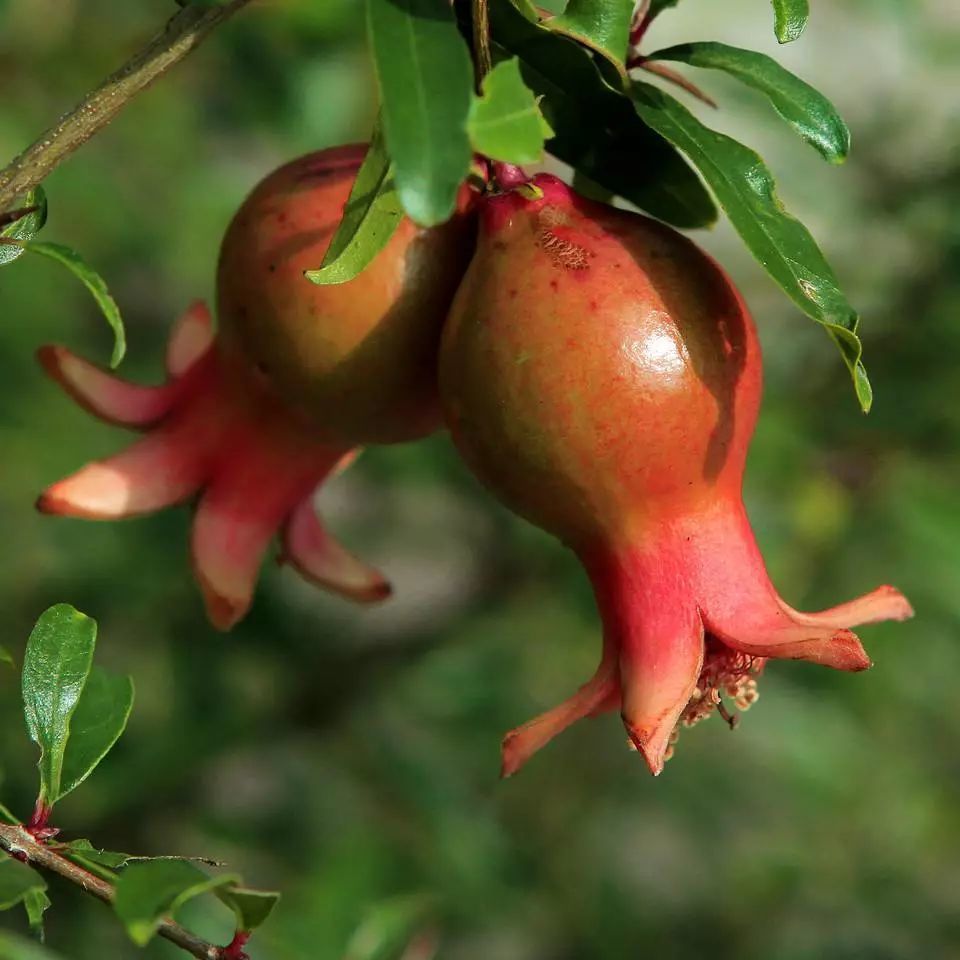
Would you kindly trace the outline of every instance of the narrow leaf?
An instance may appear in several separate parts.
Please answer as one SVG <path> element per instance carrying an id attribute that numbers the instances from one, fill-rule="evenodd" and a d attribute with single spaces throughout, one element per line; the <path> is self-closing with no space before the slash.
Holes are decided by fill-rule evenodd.
<path id="1" fill-rule="evenodd" d="M 239 883 L 239 876 L 230 874 L 212 877 L 191 864 L 181 861 L 154 860 L 129 865 L 118 878 L 113 908 L 124 924 L 132 940 L 142 948 L 154 937 L 161 918 L 176 913 L 177 909 L 189 900 L 223 886 Z"/>
<path id="2" fill-rule="evenodd" d="M 0 646 L 0 664 L 9 665 L 11 668 L 15 668 L 15 662 L 11 654 L 4 647 Z"/>
<path id="3" fill-rule="evenodd" d="M 34 211 L 0 229 L 0 237 L 17 243 L 0 243 L 0 267 L 20 257 L 24 251 L 22 242 L 31 240 L 42 228 L 46 221 L 48 212 L 46 195 L 42 187 L 38 187 L 28 193 L 20 208 L 24 209 L 35 207 Z"/>
<path id="4" fill-rule="evenodd" d="M 804 30 L 809 17 L 809 0 L 772 0 L 775 16 L 775 34 L 779 43 L 784 44 L 798 39 Z"/>
<path id="5" fill-rule="evenodd" d="M 633 92 L 637 112 L 651 126 L 682 150 L 699 168 L 746 245 L 771 276 L 807 315 L 823 324 L 838 345 L 853 377 L 857 395 L 864 412 L 869 409 L 872 396 L 861 358 L 862 349 L 857 333 L 859 318 L 841 290 L 833 272 L 807 228 L 785 211 L 777 196 L 773 176 L 757 154 L 740 143 L 703 125 L 686 107 L 656 87 L 635 82 Z"/>
<path id="6" fill-rule="evenodd" d="M 391 161 L 387 154 L 381 126 L 379 121 L 374 130 L 369 148 L 359 170 L 346 205 L 342 219 L 319 268 L 305 273 L 312 282 L 322 285 L 343 283 L 355 279 L 388 243 L 402 220 L 404 212 L 397 193 Z"/>
<path id="7" fill-rule="evenodd" d="M 519 56 L 523 80 L 542 99 L 541 106 L 556 135 L 547 146 L 550 153 L 591 178 L 600 186 L 628 200 L 649 213 L 678 227 L 703 227 L 715 221 L 717 212 L 711 197 L 696 174 L 676 149 L 640 119 L 629 98 L 604 80 L 591 53 L 577 43 L 527 21 L 508 0 L 490 0 L 491 29 L 499 54 Z"/>
<path id="8" fill-rule="evenodd" d="M 10 857 L 5 856 L 0 859 L 0 911 L 7 910 L 23 902 L 30 892 L 36 890 L 42 891 L 46 890 L 47 885 L 43 877 L 26 864 L 20 862 Z"/>
<path id="9" fill-rule="evenodd" d="M 103 278 L 90 267 L 75 250 L 60 244 L 30 241 L 23 244 L 26 250 L 49 258 L 64 266 L 85 285 L 100 308 L 114 334 L 114 346 L 111 359 L 111 366 L 116 367 L 122 360 L 126 351 L 125 330 L 118 306 L 109 292 Z"/>
<path id="10" fill-rule="evenodd" d="M 834 164 L 846 160 L 850 144 L 849 130 L 832 103 L 814 88 L 787 70 L 767 55 L 717 42 L 694 42 L 671 47 L 651 54 L 647 59 L 684 62 L 697 67 L 722 70 L 766 95 L 774 109 L 809 143 L 826 159 Z"/>
<path id="11" fill-rule="evenodd" d="M 112 675 L 97 667 L 93 667 L 71 721 L 71 731 L 64 758 L 60 793 L 54 802 L 65 796 L 84 781 L 111 749 L 125 729 L 133 705 L 134 687 L 131 677 Z"/>
<path id="12" fill-rule="evenodd" d="M 543 159 L 544 142 L 553 132 L 541 113 L 536 97 L 524 82 L 520 70 L 519 60 L 512 58 L 497 65 L 484 79 L 482 96 L 474 99 L 468 124 L 471 141 L 475 150 L 493 159 L 519 165 L 537 163 Z"/>
<path id="13" fill-rule="evenodd" d="M 647 12 L 647 16 L 651 22 L 665 10 L 677 6 L 679 0 L 651 0 Z"/>
<path id="14" fill-rule="evenodd" d="M 388 150 L 394 164 L 398 194 L 405 210 L 419 224 L 427 226 L 446 221 L 454 211 L 458 189 L 469 171 L 471 155 L 466 126 L 472 96 L 472 72 L 469 52 L 457 28 L 449 0 L 367 0 L 368 30 L 381 93 L 382 113 Z"/>
<path id="15" fill-rule="evenodd" d="M 4 804 L 0 803 L 0 820 L 2 820 L 8 824 L 13 825 L 17 825 L 21 823 L 20 819 L 15 816 Z"/>
<path id="16" fill-rule="evenodd" d="M 26 912 L 29 926 L 36 936 L 42 941 L 44 936 L 44 914 L 51 905 L 51 901 L 45 890 L 36 888 L 27 892 L 23 900 L 23 904 Z"/>
<path id="17" fill-rule="evenodd" d="M 562 15 L 546 21 L 546 26 L 550 29 L 568 36 L 589 47 L 604 56 L 621 72 L 625 71 L 624 62 L 628 50 L 631 20 L 634 7 L 634 0 L 570 0 Z"/>
<path id="18" fill-rule="evenodd" d="M 96 638 L 96 622 L 67 604 L 60 604 L 50 608 L 40 617 L 30 636 L 24 657 L 22 683 L 25 716 L 30 736 L 42 750 L 39 765 L 41 782 L 40 799 L 44 804 L 52 805 L 59 796 L 64 753 L 70 729 L 70 722 L 90 672 Z"/>
<path id="19" fill-rule="evenodd" d="M 53 952 L 38 944 L 33 940 L 17 936 L 10 933 L 0 932 L 0 960 L 63 960 L 62 956 Z"/>
<path id="20" fill-rule="evenodd" d="M 261 926 L 268 918 L 279 901 L 281 896 L 279 892 L 258 890 L 235 886 L 220 888 L 216 893 L 219 899 L 234 911 L 237 921 L 238 930 L 245 932 L 252 932 Z"/>

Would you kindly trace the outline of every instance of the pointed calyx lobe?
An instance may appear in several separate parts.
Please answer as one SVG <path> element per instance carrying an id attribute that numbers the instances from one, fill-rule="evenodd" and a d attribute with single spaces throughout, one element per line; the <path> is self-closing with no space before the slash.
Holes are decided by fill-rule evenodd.
<path id="1" fill-rule="evenodd" d="M 360 562 L 330 536 L 313 510 L 314 492 L 327 476 L 349 465 L 361 444 L 397 442 L 431 433 L 440 423 L 434 372 L 439 330 L 473 245 L 473 229 L 466 207 L 449 224 L 427 231 L 405 220 L 369 268 L 353 281 L 339 286 L 316 286 L 302 275 L 319 264 L 338 224 L 365 148 L 346 147 L 306 156 L 277 170 L 258 185 L 239 210 L 224 239 L 218 273 L 219 330 L 215 337 L 211 316 L 204 304 L 194 304 L 174 327 L 166 353 L 167 381 L 158 387 L 125 382 L 56 345 L 42 348 L 38 356 L 47 373 L 83 408 L 106 422 L 144 431 L 143 437 L 111 458 L 92 463 L 44 491 L 37 504 L 42 512 L 96 519 L 114 519 L 148 513 L 198 497 L 191 542 L 192 563 L 212 622 L 221 629 L 231 628 L 248 610 L 263 555 L 278 528 L 282 533 L 282 558 L 313 582 L 360 602 L 382 600 L 391 590 L 381 574 Z"/>
<path id="2" fill-rule="evenodd" d="M 542 174 L 533 181 L 538 190 L 513 191 L 484 200 L 478 251 L 456 298 L 441 347 L 440 382 L 446 418 L 457 446 L 479 477 L 513 509 L 559 537 L 579 554 L 593 585 L 604 628 L 603 657 L 595 677 L 567 702 L 506 736 L 503 772 L 512 773 L 550 738 L 580 717 L 620 709 L 627 732 L 653 773 L 660 773 L 679 725 L 691 725 L 716 709 L 731 720 L 723 698 L 743 709 L 756 698 L 756 678 L 768 658 L 798 659 L 853 672 L 871 664 L 851 626 L 911 616 L 903 595 L 889 586 L 823 613 L 798 613 L 780 599 L 767 574 L 741 501 L 742 474 L 761 396 L 761 362 L 755 328 L 742 299 L 718 265 L 682 235 L 650 219 L 583 200 L 555 178 Z"/>

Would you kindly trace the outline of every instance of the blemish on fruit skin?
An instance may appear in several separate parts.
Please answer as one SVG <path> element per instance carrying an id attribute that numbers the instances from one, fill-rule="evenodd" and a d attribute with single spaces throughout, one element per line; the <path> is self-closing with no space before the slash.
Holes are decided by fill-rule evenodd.
<path id="1" fill-rule="evenodd" d="M 518 294 L 518 290 L 514 288 L 514 289 L 509 290 L 508 294 L 511 300 L 516 298 Z"/>
<path id="2" fill-rule="evenodd" d="M 555 279 L 551 279 L 550 283 L 550 287 L 554 290 L 558 290 L 559 286 L 558 281 Z"/>
<path id="3" fill-rule="evenodd" d="M 518 367 L 528 362 L 531 358 L 531 354 L 527 351 L 523 351 L 516 356 L 515 362 Z"/>

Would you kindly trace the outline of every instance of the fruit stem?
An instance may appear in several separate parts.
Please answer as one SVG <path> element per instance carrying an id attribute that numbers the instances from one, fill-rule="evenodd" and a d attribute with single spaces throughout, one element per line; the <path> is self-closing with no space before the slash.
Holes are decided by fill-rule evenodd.
<path id="1" fill-rule="evenodd" d="M 488 0 L 471 0 L 474 67 L 475 65 L 475 84 L 478 95 L 482 92 L 483 81 L 492 68 L 492 60 L 489 17 Z"/>

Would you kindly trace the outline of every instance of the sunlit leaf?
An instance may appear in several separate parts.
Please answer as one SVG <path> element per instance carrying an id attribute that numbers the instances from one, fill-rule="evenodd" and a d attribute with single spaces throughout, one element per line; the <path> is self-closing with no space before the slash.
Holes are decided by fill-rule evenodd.
<path id="1" fill-rule="evenodd" d="M 22 685 L 25 715 L 30 736 L 40 747 L 40 801 L 51 806 L 60 794 L 64 753 L 70 729 L 70 722 L 90 673 L 97 632 L 96 622 L 67 604 L 59 604 L 48 609 L 37 622 L 27 643 L 22 672 Z"/>
<path id="2" fill-rule="evenodd" d="M 771 276 L 807 315 L 821 323 L 837 343 L 852 375 L 859 402 L 865 411 L 871 406 L 872 394 L 861 358 L 862 348 L 857 333 L 859 318 L 841 290 L 836 277 L 807 228 L 785 211 L 777 196 L 772 175 L 756 153 L 736 141 L 705 126 L 687 108 L 661 90 L 643 83 L 633 84 L 635 107 L 644 120 L 687 154 L 698 167 L 748 248 Z"/>
<path id="3" fill-rule="evenodd" d="M 39 186 L 29 192 L 18 209 L 36 208 L 33 212 L 29 213 L 13 222 L 5 224 L 0 231 L 0 237 L 17 243 L 0 243 L 0 266 L 12 262 L 22 255 L 25 250 L 21 242 L 30 240 L 37 234 L 46 222 L 48 209 L 46 196 L 42 187 Z"/>
<path id="4" fill-rule="evenodd" d="M 378 121 L 374 130 L 369 148 L 360 167 L 337 230 L 318 269 L 307 271 L 305 276 L 319 285 L 344 283 L 355 278 L 389 242 L 404 216 L 404 211 L 398 196 L 391 161 L 387 154 L 381 125 Z"/>
<path id="5" fill-rule="evenodd" d="M 70 735 L 64 756 L 61 789 L 54 803 L 66 795 L 84 781 L 111 749 L 125 729 L 133 705 L 134 687 L 130 677 L 112 675 L 97 667 L 93 667 L 70 723 Z"/>
<path id="6" fill-rule="evenodd" d="M 553 132 L 541 113 L 536 97 L 523 81 L 518 60 L 514 58 L 498 64 L 485 78 L 481 97 L 475 98 L 471 109 L 468 127 L 474 149 L 490 158 L 512 164 L 533 164 L 542 160 L 545 141 Z"/>
<path id="7" fill-rule="evenodd" d="M 238 929 L 244 932 L 252 932 L 264 924 L 280 900 L 280 892 L 257 890 L 236 886 L 219 888 L 216 892 L 219 899 L 232 909 L 236 915 Z"/>
<path id="8" fill-rule="evenodd" d="M 393 161 L 398 194 L 405 210 L 417 223 L 427 226 L 446 221 L 454 211 L 457 193 L 471 166 L 471 152 L 466 127 L 473 87 L 470 55 L 457 27 L 449 0 L 367 0 L 368 29 L 381 93 L 382 114 L 389 155 Z"/>
<path id="9" fill-rule="evenodd" d="M 850 144 L 849 130 L 832 103 L 814 88 L 787 70 L 767 55 L 717 42 L 694 42 L 671 47 L 649 55 L 648 60 L 669 60 L 687 63 L 693 66 L 721 70 L 765 94 L 776 111 L 829 162 L 840 163 L 847 157 Z"/>
<path id="10" fill-rule="evenodd" d="M 188 862 L 176 860 L 152 860 L 128 865 L 118 878 L 115 889 L 114 910 L 125 926 L 132 940 L 140 946 L 144 946 L 152 939 L 162 918 L 174 914 L 187 901 L 223 886 L 239 884 L 239 875 L 228 874 L 212 877 Z"/>
<path id="11" fill-rule="evenodd" d="M 586 45 L 604 56 L 620 70 L 624 70 L 624 61 L 628 50 L 631 20 L 634 7 L 634 0 L 570 0 L 562 14 L 545 22 L 551 30 L 562 33 Z"/>
<path id="12" fill-rule="evenodd" d="M 118 306 L 111 295 L 102 277 L 91 268 L 75 250 L 60 244 L 46 242 L 30 241 L 24 243 L 24 249 L 51 259 L 61 264 L 86 286 L 112 329 L 114 337 L 114 346 L 111 359 L 111 366 L 116 367 L 122 360 L 126 351 L 125 330 Z"/>
<path id="13" fill-rule="evenodd" d="M 775 16 L 775 35 L 780 44 L 791 42 L 799 38 L 805 27 L 809 17 L 809 0 L 772 0 Z"/>

